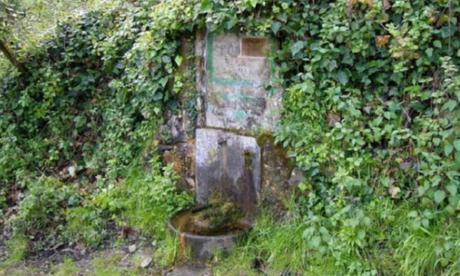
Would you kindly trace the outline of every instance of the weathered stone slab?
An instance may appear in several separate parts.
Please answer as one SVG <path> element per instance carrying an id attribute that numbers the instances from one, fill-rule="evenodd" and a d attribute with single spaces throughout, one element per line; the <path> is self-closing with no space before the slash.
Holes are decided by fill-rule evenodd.
<path id="1" fill-rule="evenodd" d="M 271 47 L 271 41 L 265 38 L 244 37 L 233 34 L 207 34 L 206 50 L 207 92 L 205 96 L 205 104 L 206 126 L 228 129 L 234 129 L 246 133 L 252 133 L 259 130 L 272 131 L 279 116 L 281 104 L 281 91 L 275 93 L 266 91 L 265 86 L 270 83 L 271 73 L 271 64 L 266 55 Z"/>
<path id="2" fill-rule="evenodd" d="M 236 203 L 244 212 L 249 217 L 255 214 L 261 179 L 261 154 L 255 138 L 251 137 L 236 135 L 232 133 L 211 129 L 197 129 L 196 136 L 196 195 L 198 203 L 207 203 L 209 199 L 216 197 L 225 201 L 231 201 Z"/>

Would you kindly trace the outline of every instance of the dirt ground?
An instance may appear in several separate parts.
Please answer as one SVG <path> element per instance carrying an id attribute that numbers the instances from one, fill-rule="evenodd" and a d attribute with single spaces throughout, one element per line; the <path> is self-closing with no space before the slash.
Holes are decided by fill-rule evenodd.
<path id="1" fill-rule="evenodd" d="M 212 274 L 207 266 L 200 264 L 191 263 L 179 264 L 166 269 L 156 262 L 155 257 L 155 248 L 145 240 L 141 240 L 128 244 L 118 245 L 114 245 L 75 257 L 75 253 L 71 249 L 58 251 L 47 257 L 41 256 L 28 258 L 27 260 L 18 262 L 13 264 L 8 264 L 0 261 L 0 276 L 7 275 L 70 275 L 105 275 L 110 276 L 115 275 L 151 275 L 174 276 L 208 276 Z M 4 260 L 6 255 L 6 246 L 0 243 L 0 260 Z"/>

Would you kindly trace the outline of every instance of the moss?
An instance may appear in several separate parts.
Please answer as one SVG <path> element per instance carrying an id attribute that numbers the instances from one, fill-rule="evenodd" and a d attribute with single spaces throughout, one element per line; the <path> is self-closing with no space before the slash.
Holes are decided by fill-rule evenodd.
<path id="1" fill-rule="evenodd" d="M 261 132 L 256 138 L 257 143 L 260 148 L 261 148 L 263 153 L 266 145 L 268 145 L 272 150 L 273 154 L 272 156 L 283 163 L 289 171 L 293 169 L 294 167 L 292 160 L 290 160 L 285 149 L 279 145 L 276 144 L 273 134 L 265 132 Z"/>
<path id="2" fill-rule="evenodd" d="M 243 212 L 235 203 L 227 201 L 222 201 L 213 197 L 208 205 L 194 209 L 190 211 L 179 214 L 175 222 L 180 231 L 203 235 L 210 235 L 227 234 L 232 232 L 241 230 L 241 223 L 240 221 L 243 217 Z"/>

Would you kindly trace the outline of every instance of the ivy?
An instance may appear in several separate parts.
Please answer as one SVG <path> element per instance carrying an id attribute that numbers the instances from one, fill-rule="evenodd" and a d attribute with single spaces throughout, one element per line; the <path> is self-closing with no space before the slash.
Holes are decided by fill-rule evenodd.
<path id="1" fill-rule="evenodd" d="M 43 42 L 26 58 L 31 75 L 27 78 L 16 72 L 5 72 L 0 91 L 0 183 L 3 188 L 0 197 L 15 184 L 25 189 L 28 179 L 41 175 L 57 175 L 70 166 L 76 167 L 80 183 L 97 183 L 100 192 L 125 175 L 130 164 L 151 141 L 162 122 L 163 113 L 172 107 L 181 109 L 178 99 L 183 90 L 185 76 L 177 69 L 183 61 L 179 53 L 180 38 L 205 27 L 211 32 L 228 31 L 270 36 L 278 42 L 278 47 L 269 58 L 276 64 L 276 73 L 270 85 L 284 87 L 283 117 L 276 131 L 276 141 L 284 146 L 296 164 L 306 174 L 306 181 L 299 186 L 301 194 L 297 199 L 304 238 L 309 249 L 333 257 L 335 264 L 345 268 L 352 253 L 364 258 L 366 249 L 380 242 L 391 248 L 399 241 L 417 239 L 425 241 L 418 233 L 426 233 L 431 226 L 440 225 L 458 217 L 460 208 L 460 130 L 459 123 L 460 79 L 458 71 L 460 64 L 459 4 L 454 1 L 441 0 L 431 1 L 372 1 L 214 0 L 168 0 L 164 1 L 140 1 L 134 6 L 90 13 L 76 20 L 60 24 L 51 40 Z M 398 237 L 391 236 L 393 224 L 392 216 L 404 216 L 408 223 L 401 232 L 418 231 L 417 235 Z M 355 263 L 346 270 L 350 273 L 376 272 L 367 265 Z M 91 217 L 98 213 L 83 208 L 78 210 Z"/>
<path id="2" fill-rule="evenodd" d="M 284 104 L 284 118 L 280 129 L 277 134 L 278 141 L 289 148 L 298 165 L 308 173 L 309 178 L 308 191 L 315 193 L 327 193 L 332 201 L 344 201 L 350 204 L 371 198 L 371 194 L 390 197 L 396 200 L 409 200 L 420 203 L 426 208 L 434 208 L 442 212 L 453 214 L 458 212 L 459 197 L 455 195 L 448 198 L 444 186 L 458 186 L 458 159 L 450 154 L 454 151 L 451 143 L 459 137 L 457 88 L 459 84 L 457 69 L 459 59 L 452 55 L 460 45 L 455 42 L 458 7 L 452 7 L 454 15 L 450 17 L 450 21 L 433 25 L 433 16 L 442 17 L 446 13 L 447 3 L 437 2 L 423 7 L 416 1 L 411 3 L 396 1 L 390 10 L 385 10 L 379 2 L 369 6 L 354 3 L 351 17 L 345 0 L 328 4 L 305 5 L 302 12 L 309 15 L 303 25 L 305 39 L 284 42 L 281 51 L 287 54 L 278 53 L 280 61 L 289 58 L 298 66 L 294 69 L 285 68 L 282 62 L 279 69 L 294 76 L 285 80 L 288 86 Z M 441 41 L 451 41 L 452 48 L 443 46 Z"/>

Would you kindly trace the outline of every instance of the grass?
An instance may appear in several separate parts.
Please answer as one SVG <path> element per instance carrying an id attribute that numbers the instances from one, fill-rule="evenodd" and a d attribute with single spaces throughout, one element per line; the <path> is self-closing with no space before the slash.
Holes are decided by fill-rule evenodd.
<path id="1" fill-rule="evenodd" d="M 68 258 L 65 258 L 63 262 L 57 265 L 56 265 L 51 268 L 51 274 L 57 276 L 65 276 L 78 275 L 80 272 L 80 270 L 72 260 Z"/>
<path id="2" fill-rule="evenodd" d="M 306 242 L 303 238 L 304 225 L 294 220 L 284 223 L 279 223 L 268 213 L 264 213 L 259 217 L 247 239 L 239 244 L 224 261 L 223 258 L 217 259 L 217 265 L 214 272 L 218 275 L 228 275 L 228 273 L 239 273 L 238 271 L 256 273 L 259 269 L 266 273 L 280 273 L 288 270 L 294 272 L 306 270 Z M 257 267 L 259 262 L 260 268 Z"/>
<path id="3" fill-rule="evenodd" d="M 276 220 L 268 211 L 262 212 L 248 236 L 235 247 L 228 256 L 218 255 L 212 261 L 214 275 L 279 275 L 283 273 L 297 273 L 301 275 L 460 275 L 460 222 L 434 219 L 428 227 L 413 228 L 408 207 L 403 204 L 396 206 L 381 201 L 378 205 L 371 205 L 364 209 L 364 214 L 371 219 L 369 236 L 365 244 L 352 250 L 347 240 L 339 237 L 344 237 L 342 233 L 348 229 L 345 224 L 329 228 L 330 236 L 325 246 L 312 246 L 312 240 L 308 238 L 310 221 L 292 211 L 283 221 Z M 154 268 L 165 268 L 180 264 L 189 260 L 188 255 L 181 250 L 180 240 L 166 233 L 163 238 L 155 241 L 155 253 L 152 252 Z M 134 265 L 130 268 L 120 267 L 120 262 L 124 255 L 120 253 L 104 256 L 100 256 L 92 260 L 90 267 L 91 275 L 138 275 L 149 271 L 138 268 L 142 259 L 137 255 L 131 257 L 131 261 Z M 22 260 L 27 246 L 26 240 L 20 237 L 8 241 L 10 252 L 9 265 L 16 264 Z M 63 263 L 55 266 L 51 269 L 52 275 L 75 275 L 82 271 L 70 260 L 66 259 Z M 15 270 L 15 274 L 22 275 L 30 274 L 30 267 L 20 270 Z M 376 239 L 380 232 L 385 234 L 382 238 Z M 382 232 L 375 231 L 378 227 Z"/>
<path id="4" fill-rule="evenodd" d="M 161 267 L 166 267 L 174 265 L 175 262 L 181 257 L 180 254 L 180 250 L 177 238 L 169 234 L 165 235 L 165 239 L 159 242 L 159 246 L 156 252 L 155 253 L 154 261 Z"/>
<path id="5" fill-rule="evenodd" d="M 407 275 L 460 275 L 460 223 L 458 221 L 445 225 L 436 225 L 425 231 L 414 232 L 405 239 L 396 251 L 396 257 L 400 262 L 402 272 Z"/>
<path id="6" fill-rule="evenodd" d="M 9 267 L 13 266 L 19 263 L 24 260 L 26 253 L 28 245 L 28 241 L 27 240 L 24 236 L 20 235 L 15 235 L 6 242 L 7 247 L 8 251 L 8 256 L 7 260 L 3 263 L 0 263 L 0 269 L 5 269 Z"/>
<path id="7" fill-rule="evenodd" d="M 347 231 L 348 236 L 353 236 L 345 223 L 327 227 L 330 235 L 326 240 L 324 246 L 316 244 L 312 245 L 313 240 L 308 238 L 309 221 L 295 215 L 281 223 L 273 219 L 269 213 L 265 213 L 258 218 L 253 230 L 245 241 L 241 242 L 227 258 L 219 257 L 214 260 L 214 275 L 257 275 L 261 273 L 272 275 L 290 272 L 305 275 L 460 275 L 460 221 L 445 221 L 441 219 L 434 219 L 429 227 L 423 228 L 413 228 L 411 224 L 409 210 L 405 204 L 397 206 L 381 201 L 378 205 L 369 205 L 364 214 L 370 218 L 371 222 L 367 231 L 368 235 L 361 246 L 351 245 L 343 233 Z"/>
<path id="8" fill-rule="evenodd" d="M 123 256 L 119 255 L 113 255 L 115 256 L 105 257 L 99 257 L 95 258 L 92 262 L 92 271 L 93 275 L 102 276 L 135 275 L 134 273 L 129 271 L 128 269 L 121 268 L 117 265 Z"/>

